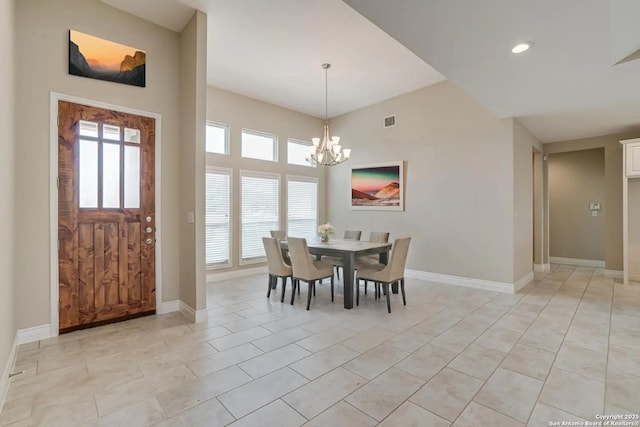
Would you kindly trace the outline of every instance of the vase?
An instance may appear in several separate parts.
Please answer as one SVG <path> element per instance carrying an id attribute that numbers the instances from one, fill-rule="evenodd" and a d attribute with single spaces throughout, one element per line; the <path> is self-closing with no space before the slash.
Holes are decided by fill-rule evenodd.
<path id="1" fill-rule="evenodd" d="M 325 242 L 325 243 L 329 241 L 329 237 L 328 234 L 322 234 L 321 237 L 321 242 Z"/>

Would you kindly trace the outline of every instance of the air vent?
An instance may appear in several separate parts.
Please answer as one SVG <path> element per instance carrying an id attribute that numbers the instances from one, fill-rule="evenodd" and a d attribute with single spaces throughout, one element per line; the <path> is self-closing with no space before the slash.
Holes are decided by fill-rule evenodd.
<path id="1" fill-rule="evenodd" d="M 385 128 L 394 127 L 396 124 L 396 117 L 395 115 L 391 115 L 384 118 L 384 123 L 383 127 Z"/>

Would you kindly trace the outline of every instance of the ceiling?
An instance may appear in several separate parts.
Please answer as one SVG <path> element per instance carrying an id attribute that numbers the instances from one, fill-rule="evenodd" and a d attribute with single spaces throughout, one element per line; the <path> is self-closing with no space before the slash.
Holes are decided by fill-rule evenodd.
<path id="1" fill-rule="evenodd" d="M 175 31 L 181 31 L 195 8 L 208 14 L 208 83 L 238 93 L 319 117 L 324 117 L 324 62 L 333 63 L 328 75 L 330 118 L 437 82 L 447 78 L 500 118 L 515 117 L 543 142 L 572 139 L 640 129 L 640 60 L 633 60 L 613 65 L 640 49 L 640 26 L 635 22 L 640 14 L 640 2 L 636 0 L 456 0 L 224 0 L 101 0 L 107 3 Z M 522 39 L 534 41 L 534 47 L 522 55 L 511 55 L 510 48 Z"/>

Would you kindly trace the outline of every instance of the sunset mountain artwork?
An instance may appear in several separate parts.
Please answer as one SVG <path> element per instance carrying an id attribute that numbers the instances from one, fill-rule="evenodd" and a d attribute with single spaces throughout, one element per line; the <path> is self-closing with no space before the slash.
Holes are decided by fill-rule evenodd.
<path id="1" fill-rule="evenodd" d="M 352 168 L 351 179 L 351 209 L 403 210 L 403 202 L 402 185 L 403 179 L 402 162 L 389 164 L 365 166 Z"/>
<path id="2" fill-rule="evenodd" d="M 69 74 L 142 87 L 146 87 L 146 52 L 140 50 L 73 30 L 69 30 Z"/>

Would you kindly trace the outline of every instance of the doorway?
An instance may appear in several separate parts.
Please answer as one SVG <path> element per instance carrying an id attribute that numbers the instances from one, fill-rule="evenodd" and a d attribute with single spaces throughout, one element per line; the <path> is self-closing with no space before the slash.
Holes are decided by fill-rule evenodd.
<path id="1" fill-rule="evenodd" d="M 156 270 L 155 155 L 155 119 L 117 111 L 58 100 L 58 293 L 59 329 L 61 333 L 154 313 L 156 308 Z"/>

